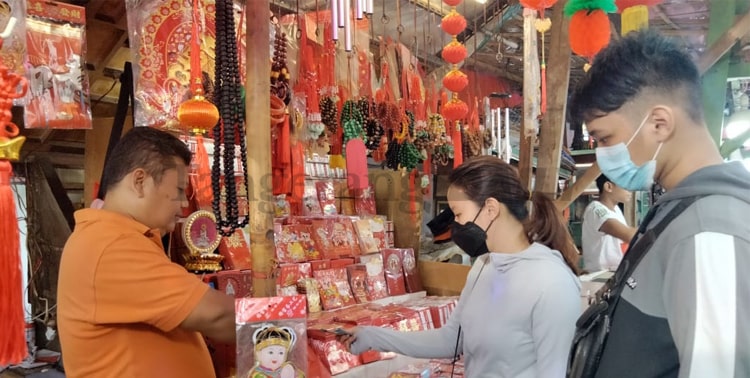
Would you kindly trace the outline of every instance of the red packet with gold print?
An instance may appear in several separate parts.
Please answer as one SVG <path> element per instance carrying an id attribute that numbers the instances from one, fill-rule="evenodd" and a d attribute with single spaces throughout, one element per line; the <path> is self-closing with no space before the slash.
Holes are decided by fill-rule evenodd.
<path id="1" fill-rule="evenodd" d="M 89 84 L 85 69 L 86 35 L 85 31 L 86 21 L 85 8 L 58 2 L 38 0 L 28 0 L 26 24 L 27 49 L 26 72 L 29 83 L 28 100 L 24 114 L 24 127 L 31 128 L 87 129 L 92 128 L 92 119 L 89 101 Z"/>
<path id="2" fill-rule="evenodd" d="M 392 249 L 386 249 L 382 251 L 384 264 L 385 274 L 389 295 L 393 296 L 405 294 L 406 290 L 403 267 L 403 251 L 400 249 L 390 248 Z"/>
<path id="3" fill-rule="evenodd" d="M 258 298 L 243 298 L 235 301 L 237 344 L 237 377 L 243 377 L 287 376 L 291 377 L 306 376 L 307 370 L 306 301 L 304 295 Z"/>

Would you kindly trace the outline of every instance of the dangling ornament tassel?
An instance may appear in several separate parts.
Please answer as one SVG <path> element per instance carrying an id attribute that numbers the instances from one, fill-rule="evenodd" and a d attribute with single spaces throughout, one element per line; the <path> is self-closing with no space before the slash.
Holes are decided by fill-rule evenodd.
<path id="1" fill-rule="evenodd" d="M 25 328 L 22 298 L 22 279 L 21 274 L 19 234 L 13 192 L 10 185 L 12 170 L 11 162 L 2 160 L 0 164 L 0 242 L 0 284 L 0 320 L 0 366 L 11 365 L 21 363 L 27 355 L 27 347 L 25 339 Z"/>

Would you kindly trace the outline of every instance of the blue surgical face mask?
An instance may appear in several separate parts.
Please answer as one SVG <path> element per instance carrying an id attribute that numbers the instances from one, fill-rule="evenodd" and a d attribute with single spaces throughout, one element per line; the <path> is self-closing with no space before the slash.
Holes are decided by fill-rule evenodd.
<path id="1" fill-rule="evenodd" d="M 656 165 L 656 158 L 662 146 L 661 142 L 652 158 L 639 167 L 632 161 L 627 147 L 639 132 L 649 118 L 646 116 L 627 144 L 621 143 L 612 146 L 602 147 L 598 147 L 595 151 L 598 165 L 604 175 L 616 185 L 630 191 L 649 190 L 653 184 Z"/>

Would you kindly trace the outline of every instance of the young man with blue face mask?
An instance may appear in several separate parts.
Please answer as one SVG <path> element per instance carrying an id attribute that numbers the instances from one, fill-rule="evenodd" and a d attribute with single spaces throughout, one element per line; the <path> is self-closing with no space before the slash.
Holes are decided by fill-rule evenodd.
<path id="1" fill-rule="evenodd" d="M 597 162 L 604 174 L 617 185 L 627 190 L 648 190 L 655 181 L 668 191 L 657 202 L 649 228 L 653 227 L 684 198 L 702 196 L 672 221 L 657 238 L 630 276 L 612 316 L 609 333 L 595 377 L 750 377 L 750 328 L 744 321 L 750 308 L 750 277 L 741 268 L 750 266 L 750 173 L 739 163 L 725 163 L 710 136 L 703 118 L 700 75 L 690 56 L 675 43 L 652 32 L 637 32 L 612 43 L 598 55 L 586 77 L 575 93 L 570 107 L 572 119 L 585 123 L 589 133 L 598 143 Z"/>

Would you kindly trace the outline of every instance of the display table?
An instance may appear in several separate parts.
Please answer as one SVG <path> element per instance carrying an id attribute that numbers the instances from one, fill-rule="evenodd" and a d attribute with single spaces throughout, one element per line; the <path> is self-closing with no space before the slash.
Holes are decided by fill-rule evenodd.
<path id="1" fill-rule="evenodd" d="M 417 364 L 427 362 L 430 360 L 409 357 L 401 355 L 398 355 L 392 359 L 378 361 L 373 363 L 358 366 L 344 373 L 335 376 L 335 377 L 348 378 L 386 378 L 390 374 L 406 367 L 412 364 Z"/>

